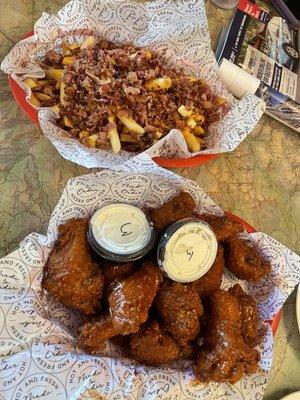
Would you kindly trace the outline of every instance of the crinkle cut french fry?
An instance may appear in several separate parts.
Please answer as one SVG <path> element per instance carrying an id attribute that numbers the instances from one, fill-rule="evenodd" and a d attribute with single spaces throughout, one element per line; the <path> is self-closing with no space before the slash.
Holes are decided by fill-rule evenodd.
<path id="1" fill-rule="evenodd" d="M 124 125 L 131 131 L 139 134 L 143 134 L 145 131 L 145 129 L 141 126 L 132 118 L 127 116 L 121 111 L 119 112 L 118 112 L 117 116 Z"/>
<path id="2" fill-rule="evenodd" d="M 114 153 L 118 153 L 121 149 L 121 144 L 118 132 L 115 124 L 116 120 L 115 116 L 112 115 L 108 117 L 108 120 L 114 127 L 108 130 L 108 132 L 107 136 L 110 142 L 112 149 L 112 150 Z"/>
<path id="3" fill-rule="evenodd" d="M 30 89 L 31 87 L 31 89 L 36 87 L 37 85 L 36 79 L 35 81 L 33 78 L 27 78 L 23 81 Z"/>
<path id="4" fill-rule="evenodd" d="M 190 132 L 186 130 L 184 130 L 183 133 L 183 135 L 185 139 L 187 144 L 188 150 L 192 152 L 196 152 L 200 150 L 201 146 L 199 142 L 195 136 Z"/>

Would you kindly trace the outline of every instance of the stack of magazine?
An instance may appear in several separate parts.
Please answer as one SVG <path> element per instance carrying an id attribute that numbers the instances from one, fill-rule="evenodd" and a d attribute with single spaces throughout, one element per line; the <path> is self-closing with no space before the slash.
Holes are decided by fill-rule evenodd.
<path id="1" fill-rule="evenodd" d="M 295 29 L 276 13 L 271 5 L 260 1 L 256 3 L 252 0 L 239 0 L 236 11 L 229 27 L 222 30 L 216 52 L 216 56 L 219 63 L 224 57 L 260 79 L 261 83 L 256 94 L 264 100 L 267 106 L 266 113 L 274 118 L 279 120 L 300 133 L 300 83 L 299 58 L 300 46 L 299 30 Z"/>

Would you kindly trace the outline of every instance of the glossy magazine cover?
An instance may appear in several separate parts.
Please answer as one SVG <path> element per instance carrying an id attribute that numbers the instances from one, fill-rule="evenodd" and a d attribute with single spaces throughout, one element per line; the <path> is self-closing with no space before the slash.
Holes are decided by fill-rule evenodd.
<path id="1" fill-rule="evenodd" d="M 240 0 L 230 26 L 222 31 L 216 53 L 219 62 L 224 57 L 260 79 L 261 83 L 256 94 L 266 102 L 267 106 L 266 113 L 284 123 L 300 133 L 300 94 L 299 71 L 299 30 L 294 29 L 287 21 L 280 17 L 270 4 L 259 2 L 255 3 L 249 0 Z"/>

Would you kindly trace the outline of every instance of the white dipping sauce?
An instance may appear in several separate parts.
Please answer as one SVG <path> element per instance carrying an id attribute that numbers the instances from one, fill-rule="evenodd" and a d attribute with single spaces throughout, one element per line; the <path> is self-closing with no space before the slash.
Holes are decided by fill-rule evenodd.
<path id="1" fill-rule="evenodd" d="M 94 213 L 90 221 L 90 226 L 94 239 L 100 247 L 112 253 L 120 255 L 128 255 L 137 253 L 146 247 L 151 239 L 152 233 L 149 223 L 144 213 L 138 208 L 128 204 L 118 203 L 106 205 Z"/>
<path id="2" fill-rule="evenodd" d="M 218 245 L 216 237 L 209 225 L 199 220 L 182 220 L 181 224 L 177 222 L 170 227 L 165 234 L 162 240 L 167 242 L 164 244 L 163 259 L 158 259 L 159 265 L 170 279 L 181 283 L 194 281 L 198 279 L 208 271 L 212 265 L 216 257 Z M 173 230 L 176 225 L 180 226 L 168 236 L 168 231 Z"/>

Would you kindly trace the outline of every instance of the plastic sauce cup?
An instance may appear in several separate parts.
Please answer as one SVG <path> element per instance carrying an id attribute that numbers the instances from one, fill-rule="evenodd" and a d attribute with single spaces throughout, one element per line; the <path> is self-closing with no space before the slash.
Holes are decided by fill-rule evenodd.
<path id="1" fill-rule="evenodd" d="M 164 233 L 159 242 L 157 250 L 157 255 L 158 265 L 166 276 L 175 281 L 183 283 L 187 282 L 191 282 L 198 279 L 206 273 L 210 268 L 215 260 L 217 252 L 218 245 L 216 237 L 210 226 L 206 223 L 197 219 L 187 218 L 173 223 Z"/>
<path id="2" fill-rule="evenodd" d="M 155 235 L 153 225 L 146 215 L 138 208 L 129 204 L 115 203 L 104 206 L 95 212 L 90 220 L 88 234 L 88 241 L 95 252 L 104 258 L 112 261 L 123 262 L 133 261 L 141 258 L 151 250 L 155 241 Z"/>

